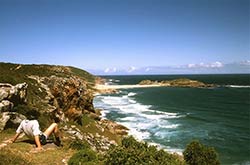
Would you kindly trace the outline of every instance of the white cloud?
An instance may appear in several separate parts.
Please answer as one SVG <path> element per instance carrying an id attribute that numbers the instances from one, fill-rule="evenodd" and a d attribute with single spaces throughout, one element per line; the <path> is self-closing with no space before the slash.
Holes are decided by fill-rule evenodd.
<path id="1" fill-rule="evenodd" d="M 215 62 L 211 64 L 210 65 L 211 68 L 220 68 L 224 66 L 222 63 L 217 61 L 218 62 Z"/>
<path id="2" fill-rule="evenodd" d="M 197 67 L 196 64 L 188 64 L 188 66 L 186 67 L 191 68 L 196 68 Z"/>
<path id="3" fill-rule="evenodd" d="M 129 67 L 128 71 L 129 73 L 135 71 L 136 69 L 136 67 L 132 66 L 130 67 Z"/>
<path id="4" fill-rule="evenodd" d="M 145 72 L 149 72 L 151 69 L 152 68 L 147 68 L 146 67 Z"/>
<path id="5" fill-rule="evenodd" d="M 113 73 L 117 71 L 117 69 L 115 68 L 107 68 L 103 71 L 106 73 Z"/>
<path id="6" fill-rule="evenodd" d="M 240 62 L 241 66 L 242 65 L 250 66 L 250 60 L 248 60 Z"/>
<path id="7" fill-rule="evenodd" d="M 195 74 L 200 74 L 221 73 L 250 73 L 250 60 L 244 60 L 246 61 L 241 61 L 229 63 L 223 63 L 218 61 L 210 63 L 203 63 L 203 62 L 195 64 L 196 63 L 185 64 L 187 65 L 167 66 L 151 66 L 141 67 L 141 68 L 133 66 L 126 68 L 119 68 L 113 67 L 107 68 L 104 70 L 99 70 L 94 72 L 92 69 L 91 73 L 93 73 L 103 75 L 127 75 L 132 74 L 130 75 L 137 74 Z"/>
<path id="8" fill-rule="evenodd" d="M 222 68 L 224 66 L 223 63 L 216 61 L 217 62 L 209 63 L 204 63 L 202 62 L 198 64 L 189 64 L 188 63 L 187 68 Z"/>

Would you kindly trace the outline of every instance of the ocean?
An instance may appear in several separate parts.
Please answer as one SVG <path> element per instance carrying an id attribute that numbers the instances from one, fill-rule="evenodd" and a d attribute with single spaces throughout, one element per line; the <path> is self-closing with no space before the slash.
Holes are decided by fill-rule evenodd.
<path id="1" fill-rule="evenodd" d="M 203 89 L 201 88 L 184 88 L 162 87 L 123 89 L 117 94 L 113 94 L 99 95 L 94 98 L 94 107 L 102 109 L 102 115 L 103 117 L 117 122 L 129 128 L 129 134 L 140 140 L 143 140 L 156 145 L 170 152 L 182 153 L 188 143 L 193 140 L 197 140 L 206 145 L 214 147 L 219 154 L 219 158 L 222 164 L 237 164 L 241 165 L 250 164 L 250 74 L 228 74 L 226 75 L 149 75 L 127 76 L 103 76 L 109 84 L 123 85 L 128 84 L 136 84 L 145 79 L 156 80 L 170 80 L 180 78 L 187 78 L 204 82 L 205 83 L 211 83 L 220 85 L 220 87 Z"/>

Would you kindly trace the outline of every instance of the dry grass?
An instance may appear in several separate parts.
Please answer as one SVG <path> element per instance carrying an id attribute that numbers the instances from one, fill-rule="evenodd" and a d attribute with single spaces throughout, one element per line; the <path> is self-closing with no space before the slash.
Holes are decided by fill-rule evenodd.
<path id="1" fill-rule="evenodd" d="M 38 165 L 44 164 L 49 165 L 65 165 L 68 160 L 75 152 L 76 151 L 63 147 L 59 148 L 52 145 L 48 147 L 46 144 L 44 147 L 44 151 L 33 153 L 30 151 L 34 150 L 35 144 L 31 141 L 29 141 L 26 137 L 22 137 L 24 138 L 19 139 L 14 143 L 13 144 L 9 144 L 1 149 L 0 150 L 0 165 L 4 165 L 8 164 L 11 165 L 18 164 L 22 164 L 29 165 L 27 164 Z M 14 136 L 14 133 L 3 132 L 1 133 L 0 134 L 0 143 Z"/>

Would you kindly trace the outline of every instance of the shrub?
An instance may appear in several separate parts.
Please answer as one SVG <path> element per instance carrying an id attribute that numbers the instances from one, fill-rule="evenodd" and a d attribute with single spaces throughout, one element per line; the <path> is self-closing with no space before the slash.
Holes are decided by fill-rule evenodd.
<path id="1" fill-rule="evenodd" d="M 90 145 L 85 141 L 83 141 L 79 139 L 73 141 L 69 144 L 69 148 L 76 149 L 74 150 L 79 150 L 90 149 Z"/>
<path id="2" fill-rule="evenodd" d="M 183 153 L 184 158 L 187 164 L 192 165 L 201 165 L 199 164 L 208 165 L 219 165 L 220 163 L 218 159 L 218 155 L 215 150 L 214 148 L 205 146 L 198 141 L 194 141 L 187 145 L 187 146 Z"/>
<path id="3" fill-rule="evenodd" d="M 68 162 L 69 165 L 82 165 L 80 164 L 89 165 L 96 164 L 97 159 L 98 161 L 96 153 L 92 150 L 88 149 L 85 150 L 80 150 L 71 157 Z"/>
<path id="4" fill-rule="evenodd" d="M 150 164 L 155 165 L 153 164 L 165 165 L 169 164 L 173 165 L 177 164 L 179 165 L 183 164 L 183 162 L 175 156 L 168 153 L 163 150 L 159 150 L 154 146 L 150 146 L 146 143 L 144 142 L 140 142 L 136 141 L 133 137 L 129 136 L 131 137 L 124 138 L 121 145 L 111 148 L 105 156 L 105 161 L 104 159 L 105 164 L 112 165 L 121 164 L 119 165 L 128 164 L 135 164 L 133 165 L 140 164 Z"/>

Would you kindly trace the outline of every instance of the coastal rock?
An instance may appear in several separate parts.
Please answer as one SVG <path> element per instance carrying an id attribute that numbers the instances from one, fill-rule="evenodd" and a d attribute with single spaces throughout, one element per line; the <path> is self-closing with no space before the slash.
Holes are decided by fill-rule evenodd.
<path id="1" fill-rule="evenodd" d="M 25 116 L 15 112 L 2 112 L 4 113 L 0 113 L 0 131 L 5 130 L 3 129 L 11 128 L 15 127 L 15 128 L 20 124 L 22 120 L 26 119 L 26 117 Z"/>
<path id="2" fill-rule="evenodd" d="M 122 125 L 116 123 L 112 121 L 105 119 L 102 120 L 98 123 L 103 126 L 103 127 L 108 129 L 111 133 L 119 135 L 126 135 L 129 133 L 126 131 L 130 130 L 128 128 Z"/>
<path id="3" fill-rule="evenodd" d="M 0 85 L 0 101 L 1 105 L 0 122 L 0 130 L 3 130 L 7 128 L 17 128 L 19 124 L 26 117 L 18 113 L 29 114 L 28 112 L 35 111 L 38 115 L 36 116 L 41 123 L 41 127 L 47 127 L 52 122 L 57 122 L 66 127 L 62 131 L 65 139 L 79 139 L 86 140 L 96 151 L 103 151 L 108 149 L 112 145 L 116 144 L 115 140 L 119 140 L 120 135 L 127 134 L 127 129 L 113 122 L 101 122 L 101 115 L 100 110 L 95 110 L 93 105 L 94 91 L 94 76 L 82 70 L 76 68 L 44 65 L 23 65 L 21 66 L 13 64 L 0 64 L 0 68 L 4 72 L 4 77 L 0 77 L 2 82 L 9 82 L 14 81 L 11 83 L 26 81 L 27 83 L 18 84 L 14 86 L 6 83 Z M 84 126 L 90 131 L 86 133 L 82 128 L 83 115 L 84 116 L 93 123 Z M 70 126 L 73 122 L 75 126 Z M 14 110 L 17 112 L 8 112 Z M 98 132 L 91 132 L 96 130 Z"/>
<path id="4" fill-rule="evenodd" d="M 95 94 L 97 95 L 100 94 L 115 94 L 119 92 L 118 90 L 114 89 L 109 89 L 105 88 L 106 83 L 107 85 L 106 79 L 104 79 L 100 77 L 96 77 L 95 80 L 95 85 L 99 87 L 100 88 L 96 88 Z"/>
<path id="5" fill-rule="evenodd" d="M 7 100 L 2 100 L 0 103 L 0 114 L 2 112 L 11 111 L 13 109 L 14 105 L 13 103 Z"/>
<path id="6" fill-rule="evenodd" d="M 47 103 L 55 107 L 54 111 L 56 111 L 55 115 L 59 116 L 63 116 L 65 118 L 60 118 L 61 122 L 62 121 L 66 118 L 65 117 L 69 119 L 70 120 L 77 121 L 80 125 L 81 121 L 81 118 L 85 110 L 86 111 L 94 113 L 95 113 L 95 111 L 93 105 L 93 92 L 88 88 L 87 83 L 87 82 L 79 77 L 75 76 L 67 77 L 58 77 L 53 75 L 53 76 L 48 77 L 30 76 L 28 77 L 31 78 L 37 81 L 40 85 L 46 91 L 47 95 L 46 97 Z"/>
<path id="7" fill-rule="evenodd" d="M 71 127 L 65 126 L 63 128 L 64 132 L 69 135 L 68 137 L 72 139 L 84 140 L 89 144 L 92 149 L 99 152 L 103 152 L 108 150 L 112 145 L 117 145 L 116 141 L 110 140 L 106 137 L 99 135 L 101 134 L 95 133 L 96 134 L 88 133 L 83 133 L 74 125 L 69 126 Z"/>
<path id="8" fill-rule="evenodd" d="M 211 84 L 206 84 L 202 82 L 196 80 L 192 80 L 184 78 L 180 78 L 182 79 L 168 80 L 166 80 L 158 82 L 159 81 L 144 80 L 139 83 L 141 85 L 156 85 L 170 87 L 180 87 L 197 88 L 207 88 L 214 87 L 217 85 Z"/>
<path id="9" fill-rule="evenodd" d="M 113 89 L 109 88 L 111 89 L 103 88 L 98 88 L 100 89 L 96 90 L 96 95 L 101 94 L 115 94 L 120 92 L 116 89 Z"/>
<path id="10" fill-rule="evenodd" d="M 85 110 L 84 113 L 85 115 L 86 113 L 88 117 L 98 121 L 102 120 L 101 119 L 101 115 L 99 111 L 94 112 L 96 113 L 90 112 Z"/>
<path id="11" fill-rule="evenodd" d="M 26 95 L 27 97 L 27 90 L 28 84 L 26 83 L 21 83 L 14 86 L 10 84 L 6 83 L 0 83 L 0 101 L 4 100 L 8 100 L 14 104 L 15 105 L 22 103 L 25 103 L 27 100 Z"/>
<path id="12" fill-rule="evenodd" d="M 14 112 L 8 112 L 13 110 L 13 107 L 19 104 L 26 103 L 27 99 L 26 97 L 27 95 L 27 87 L 28 87 L 27 83 L 21 83 L 14 86 L 10 84 L 6 83 L 0 83 L 0 131 L 13 126 L 16 127 L 19 125 L 22 120 L 26 118 L 26 117 L 18 113 Z"/>

